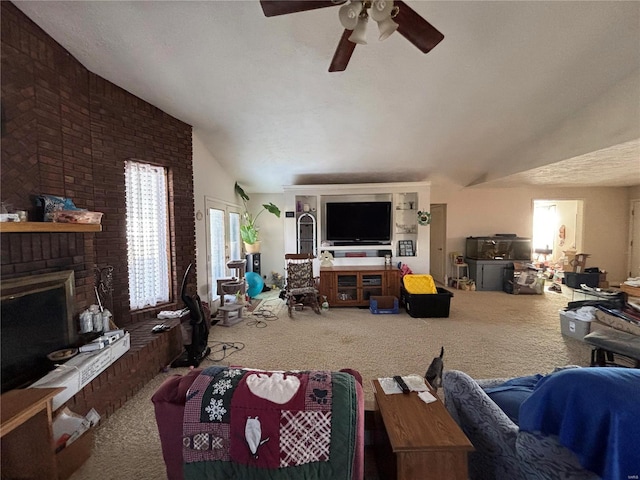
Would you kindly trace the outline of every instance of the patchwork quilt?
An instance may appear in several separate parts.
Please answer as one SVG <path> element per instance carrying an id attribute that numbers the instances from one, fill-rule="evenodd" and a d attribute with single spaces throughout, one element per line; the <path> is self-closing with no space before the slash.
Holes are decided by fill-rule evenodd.
<path id="1" fill-rule="evenodd" d="M 216 366 L 204 369 L 189 388 L 184 412 L 183 437 L 184 476 L 186 480 L 206 478 L 223 479 L 229 478 L 282 480 L 287 479 L 351 479 L 356 446 L 357 424 L 357 403 L 355 378 L 347 372 L 313 371 L 266 371 Z"/>

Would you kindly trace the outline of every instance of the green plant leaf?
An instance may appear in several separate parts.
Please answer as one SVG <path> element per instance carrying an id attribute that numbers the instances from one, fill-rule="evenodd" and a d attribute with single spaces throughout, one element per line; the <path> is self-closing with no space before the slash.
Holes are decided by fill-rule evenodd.
<path id="1" fill-rule="evenodd" d="M 250 200 L 249 196 L 247 195 L 240 185 L 236 182 L 234 188 L 235 188 L 235 192 L 246 202 L 246 201 Z"/>
<path id="2" fill-rule="evenodd" d="M 262 204 L 262 209 L 254 216 L 248 211 L 247 201 L 249 197 L 240 185 L 236 181 L 234 187 L 234 188 L 237 195 L 241 197 L 244 207 L 244 211 L 242 215 L 243 223 L 240 228 L 240 234 L 243 241 L 248 244 L 253 244 L 259 240 L 259 230 L 256 224 L 258 217 L 265 211 L 270 212 L 280 219 L 281 211 L 274 203 Z"/>
<path id="3" fill-rule="evenodd" d="M 258 230 L 254 227 L 250 225 L 242 225 L 240 228 L 240 234 L 243 241 L 248 244 L 254 244 L 258 239 Z"/>
<path id="4" fill-rule="evenodd" d="M 265 209 L 279 218 L 281 213 L 279 208 L 275 205 L 272 203 L 268 203 L 270 204 L 264 204 L 262 205 Z"/>

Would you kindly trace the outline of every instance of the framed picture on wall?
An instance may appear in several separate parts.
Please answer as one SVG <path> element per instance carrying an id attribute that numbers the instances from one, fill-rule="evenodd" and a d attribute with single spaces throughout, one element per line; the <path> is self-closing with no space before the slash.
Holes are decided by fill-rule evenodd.
<path id="1" fill-rule="evenodd" d="M 413 240 L 399 240 L 398 243 L 398 255 L 401 256 L 414 256 Z"/>

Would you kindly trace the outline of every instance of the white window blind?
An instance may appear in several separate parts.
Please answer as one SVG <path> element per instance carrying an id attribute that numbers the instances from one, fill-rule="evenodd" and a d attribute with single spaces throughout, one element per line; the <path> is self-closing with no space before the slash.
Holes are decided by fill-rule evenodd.
<path id="1" fill-rule="evenodd" d="M 164 168 L 132 161 L 125 161 L 126 207 L 130 305 L 131 309 L 138 309 L 169 301 L 168 225 L 167 216 L 168 202 L 166 172 Z"/>

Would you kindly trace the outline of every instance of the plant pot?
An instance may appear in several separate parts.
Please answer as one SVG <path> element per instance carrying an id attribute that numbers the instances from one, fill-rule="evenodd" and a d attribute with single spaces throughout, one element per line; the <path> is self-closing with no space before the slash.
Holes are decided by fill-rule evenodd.
<path id="1" fill-rule="evenodd" d="M 261 243 L 260 241 L 256 241 L 256 242 L 252 244 L 244 243 L 246 253 L 249 254 L 259 253 L 260 251 L 260 247 Z"/>

